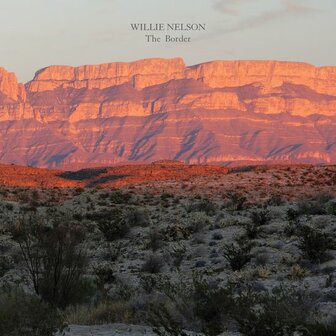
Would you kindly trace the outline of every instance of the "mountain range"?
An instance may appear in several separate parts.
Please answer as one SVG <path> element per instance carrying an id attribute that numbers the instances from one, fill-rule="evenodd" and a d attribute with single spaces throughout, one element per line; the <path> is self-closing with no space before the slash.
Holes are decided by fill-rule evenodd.
<path id="1" fill-rule="evenodd" d="M 14 74 L 0 68 L 0 163 L 65 169 L 133 163 L 153 162 L 159 160 L 178 160 L 193 164 L 200 163 L 229 165 L 252 163 L 336 163 L 336 67 L 317 67 L 304 63 L 272 61 L 213 61 L 188 67 L 181 58 L 169 59 L 146 59 L 128 63 L 122 62 L 74 67 L 70 66 L 50 66 L 37 71 L 33 79 L 27 83 L 21 85 Z"/>

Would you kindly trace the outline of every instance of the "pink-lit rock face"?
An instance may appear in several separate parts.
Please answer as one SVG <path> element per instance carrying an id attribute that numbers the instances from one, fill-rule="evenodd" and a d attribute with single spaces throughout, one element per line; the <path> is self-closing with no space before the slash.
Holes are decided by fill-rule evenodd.
<path id="1" fill-rule="evenodd" d="M 23 102 L 26 98 L 26 93 L 23 85 L 22 84 L 18 84 L 17 79 L 14 73 L 10 73 L 5 70 L 4 68 L 0 67 L 0 104 L 2 99 L 7 98 L 7 101 L 11 99 L 14 103 L 15 102 L 19 100 L 23 100 Z"/>
<path id="2" fill-rule="evenodd" d="M 163 83 L 173 79 L 184 78 L 185 63 L 181 58 L 168 60 L 158 59 L 149 59 L 128 63 L 121 62 L 97 65 L 86 65 L 78 67 L 60 66 L 51 66 L 43 69 L 37 72 L 34 78 L 27 86 L 30 92 L 38 92 L 52 90 L 58 88 L 93 89 L 95 88 L 102 89 L 126 83 L 130 83 L 134 87 L 140 89 L 150 86 Z"/>
<path id="3" fill-rule="evenodd" d="M 287 82 L 298 85 L 304 85 L 320 93 L 332 95 L 336 95 L 336 67 L 325 67 L 317 68 L 311 65 L 303 63 L 267 61 L 215 61 L 191 67 L 186 70 L 186 77 L 201 80 L 211 87 L 232 87 L 241 86 L 256 82 L 263 84 L 266 92 Z"/>
<path id="4" fill-rule="evenodd" d="M 65 66 L 51 66 L 38 71 L 33 80 L 24 85 L 18 83 L 15 75 L 0 67 L 0 146 L 1 162 L 50 167 L 73 167 L 110 165 L 123 162 L 174 159 L 197 163 L 264 162 L 281 161 L 323 163 L 336 162 L 336 67 L 317 68 L 309 64 L 271 61 L 216 61 L 188 67 L 181 58 L 171 59 L 149 59 L 128 63 L 123 62 L 75 67 Z"/>
<path id="5" fill-rule="evenodd" d="M 149 59 L 128 63 L 121 62 L 98 65 L 87 65 L 78 67 L 62 66 L 51 66 L 38 71 L 33 80 L 27 85 L 30 92 L 38 92 L 52 90 L 59 87 L 80 89 L 85 88 L 90 89 L 97 88 L 101 89 L 130 82 L 133 87 L 140 89 L 174 80 L 187 78 L 200 81 L 213 88 L 236 87 L 254 83 L 261 83 L 268 90 L 287 82 L 299 85 L 306 85 L 317 92 L 336 96 L 336 67 L 323 67 L 317 68 L 311 65 L 303 63 L 267 61 L 215 61 L 189 67 L 186 67 L 181 58 L 167 60 L 159 59 Z"/>

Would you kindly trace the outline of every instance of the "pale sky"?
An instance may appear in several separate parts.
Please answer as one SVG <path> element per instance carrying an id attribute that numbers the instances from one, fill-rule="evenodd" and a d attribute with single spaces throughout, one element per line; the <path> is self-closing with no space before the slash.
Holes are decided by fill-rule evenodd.
<path id="1" fill-rule="evenodd" d="M 336 0 L 138 0 L 0 0 L 0 65 L 10 71 L 15 72 L 22 83 L 30 80 L 38 69 L 55 64 L 72 65 L 93 64 L 120 61 L 130 61 L 150 57 L 183 57 L 188 65 L 216 59 L 263 59 L 301 61 L 319 65 L 336 65 Z M 130 23 L 206 23 L 207 32 L 186 34 L 192 37 L 192 42 L 188 44 L 145 43 L 144 33 L 134 32 L 130 29 Z"/>

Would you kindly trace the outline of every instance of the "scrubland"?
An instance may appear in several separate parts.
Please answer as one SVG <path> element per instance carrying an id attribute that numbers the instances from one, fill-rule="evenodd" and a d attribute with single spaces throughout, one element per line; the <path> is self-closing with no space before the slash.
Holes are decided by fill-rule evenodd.
<path id="1" fill-rule="evenodd" d="M 0 334 L 36 336 L 61 335 L 244 335 L 248 336 L 325 335 L 336 335 L 336 183 L 334 167 L 293 167 L 266 170 L 246 168 L 240 168 L 222 176 L 202 176 L 184 180 L 153 181 L 124 185 L 117 189 L 112 187 L 42 188 L 26 188 L 3 186 L 0 191 Z"/>

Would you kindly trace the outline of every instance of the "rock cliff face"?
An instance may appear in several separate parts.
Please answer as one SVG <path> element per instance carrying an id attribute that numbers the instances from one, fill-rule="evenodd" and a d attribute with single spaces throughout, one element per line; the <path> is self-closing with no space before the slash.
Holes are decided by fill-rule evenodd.
<path id="1" fill-rule="evenodd" d="M 4 68 L 0 67 L 0 92 L 2 101 L 6 96 L 8 102 L 11 101 L 17 101 L 21 98 L 25 99 L 25 91 L 23 86 L 19 84 L 18 83 L 15 75 L 16 74 L 7 72 Z"/>
<path id="2" fill-rule="evenodd" d="M 116 63 L 75 67 L 65 66 L 51 66 L 38 71 L 33 80 L 24 85 L 18 83 L 15 75 L 0 67 L 0 162 L 49 167 L 77 168 L 85 166 L 108 165 L 133 161 L 152 161 L 166 159 L 175 159 L 195 163 L 271 162 L 279 161 L 321 163 L 336 163 L 336 67 L 315 67 L 309 64 L 271 61 L 215 61 L 188 67 L 181 58 L 173 59 L 149 59 L 128 63 Z"/>
<path id="3" fill-rule="evenodd" d="M 100 65 L 89 65 L 81 66 L 76 68 L 67 66 L 51 66 L 37 72 L 33 80 L 27 85 L 30 92 L 38 92 L 52 90 L 57 88 L 92 89 L 96 88 L 101 89 L 126 83 L 130 83 L 134 88 L 141 89 L 146 87 L 163 83 L 173 79 L 183 78 L 185 69 L 185 65 L 182 59 L 177 58 L 169 60 L 159 59 L 149 59 L 128 63 L 124 63 L 120 62 Z"/>

